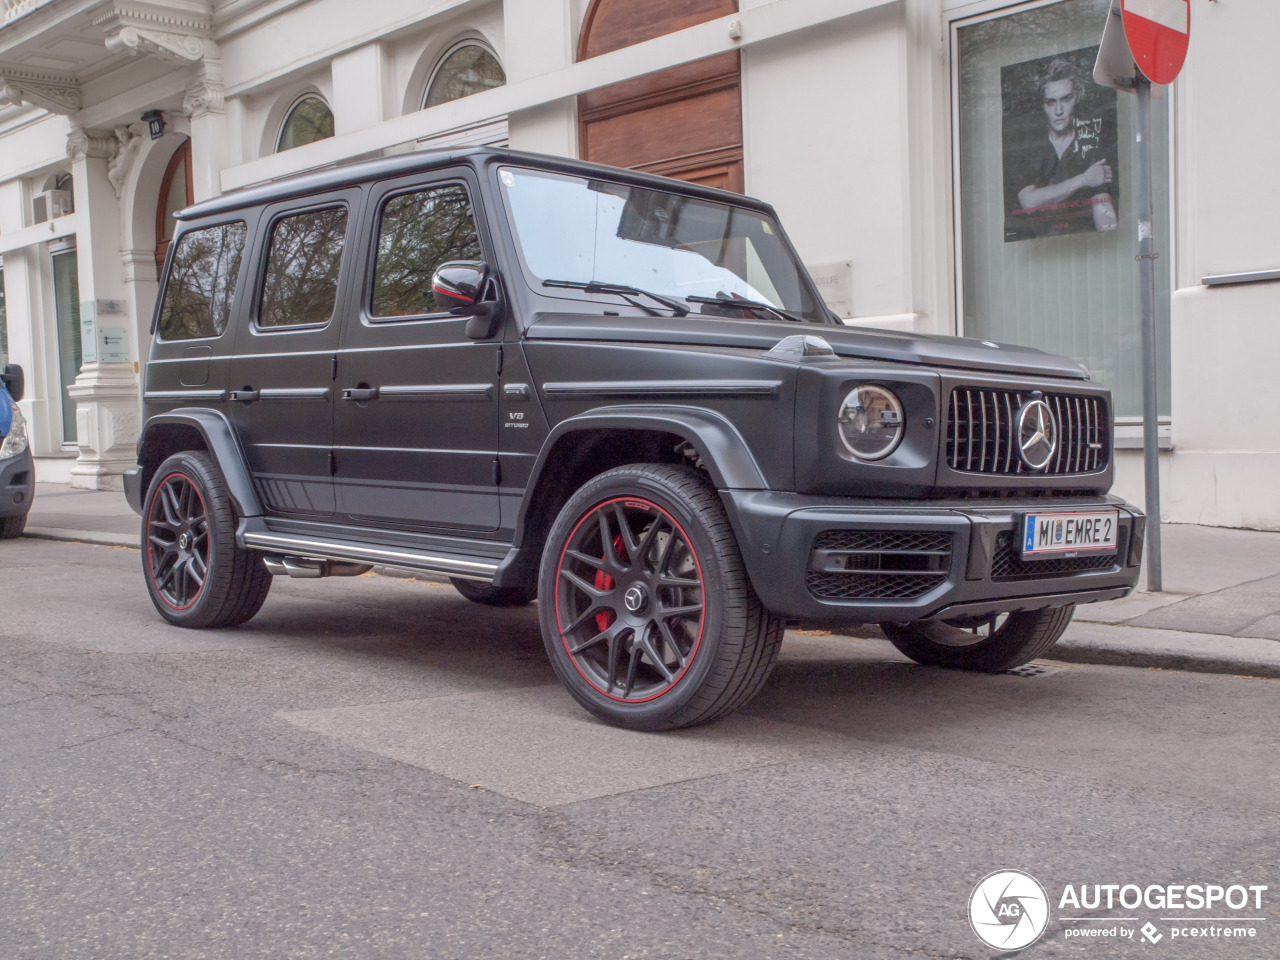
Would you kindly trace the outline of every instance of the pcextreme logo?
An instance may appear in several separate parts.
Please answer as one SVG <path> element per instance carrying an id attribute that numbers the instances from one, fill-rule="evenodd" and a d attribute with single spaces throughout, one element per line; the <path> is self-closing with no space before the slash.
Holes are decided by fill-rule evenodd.
<path id="1" fill-rule="evenodd" d="M 1056 904 L 1062 939 L 1132 940 L 1152 946 L 1188 939 L 1255 939 L 1263 922 L 1263 895 L 1269 888 L 1264 884 L 1222 884 L 1206 883 L 1171 884 L 1107 883 L 1066 883 Z M 1044 934 L 1050 919 L 1050 899 L 1043 886 L 1026 872 L 1008 869 L 990 874 L 979 882 L 969 897 L 969 922 L 974 932 L 985 944 L 1005 952 L 1015 952 L 1033 944 Z"/>
<path id="2" fill-rule="evenodd" d="M 1046 929 L 1049 918 L 1049 900 L 1042 885 L 1028 874 L 1017 870 L 1001 870 L 988 875 L 977 884 L 969 899 L 969 920 L 974 933 L 987 945 L 1009 952 L 1023 949 L 1038 940 Z"/>

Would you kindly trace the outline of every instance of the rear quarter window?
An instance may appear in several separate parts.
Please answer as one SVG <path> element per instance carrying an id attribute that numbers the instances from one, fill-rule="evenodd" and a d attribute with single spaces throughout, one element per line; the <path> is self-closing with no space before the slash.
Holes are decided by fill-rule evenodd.
<path id="1" fill-rule="evenodd" d="M 225 330 L 230 316 L 232 296 L 238 279 L 247 232 L 245 221 L 236 221 L 188 231 L 181 236 L 173 256 L 157 326 L 160 339 L 170 341 L 219 337 Z"/>

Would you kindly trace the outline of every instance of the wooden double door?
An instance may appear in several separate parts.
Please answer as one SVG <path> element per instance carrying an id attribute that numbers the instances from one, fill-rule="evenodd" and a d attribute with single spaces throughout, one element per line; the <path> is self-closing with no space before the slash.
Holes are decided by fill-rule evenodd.
<path id="1" fill-rule="evenodd" d="M 579 151 L 583 159 L 669 176 L 738 192 L 744 191 L 740 55 L 735 50 L 588 92 L 579 97 Z M 738 11 L 735 0 L 594 0 L 587 12 L 580 37 L 577 59 L 584 60 Z"/>

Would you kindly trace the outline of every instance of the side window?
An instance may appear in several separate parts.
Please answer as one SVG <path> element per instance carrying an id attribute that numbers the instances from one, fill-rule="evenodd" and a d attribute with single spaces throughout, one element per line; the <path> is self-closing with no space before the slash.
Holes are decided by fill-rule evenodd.
<path id="1" fill-rule="evenodd" d="M 431 275 L 440 264 L 454 260 L 476 260 L 482 258 L 470 201 L 465 187 L 458 183 L 391 197 L 384 202 L 379 219 L 378 238 L 370 312 L 375 319 L 441 313 L 431 289 Z"/>
<path id="2" fill-rule="evenodd" d="M 219 337 L 227 327 L 231 306 L 231 297 L 238 278 L 247 232 L 245 221 L 238 221 L 186 232 L 181 236 L 174 254 L 158 322 L 160 339 L 169 341 Z"/>
<path id="3" fill-rule="evenodd" d="M 282 217 L 272 226 L 258 325 L 265 328 L 326 323 L 333 314 L 348 216 L 346 206 L 336 206 Z"/>

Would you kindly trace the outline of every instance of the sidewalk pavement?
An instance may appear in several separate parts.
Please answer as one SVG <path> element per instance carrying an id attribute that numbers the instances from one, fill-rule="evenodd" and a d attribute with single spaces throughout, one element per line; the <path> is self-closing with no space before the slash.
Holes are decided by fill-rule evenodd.
<path id="1" fill-rule="evenodd" d="M 1138 589 L 1125 599 L 1078 607 L 1073 622 L 1050 655 L 1057 660 L 1280 678 L 1280 533 L 1175 524 L 1163 526 L 1163 593 L 1145 592 L 1145 570 Z M 78 490 L 63 484 L 38 483 L 25 536 L 138 548 L 140 521 L 119 492 Z M 404 576 L 413 573 L 391 569 L 387 571 Z"/>

